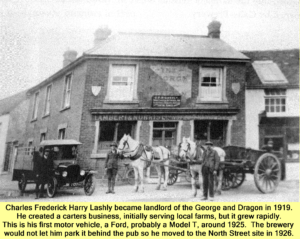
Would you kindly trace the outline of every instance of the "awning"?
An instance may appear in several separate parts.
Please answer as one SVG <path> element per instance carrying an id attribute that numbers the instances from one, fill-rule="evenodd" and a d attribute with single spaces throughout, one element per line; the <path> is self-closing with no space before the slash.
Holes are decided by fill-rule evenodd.
<path id="1" fill-rule="evenodd" d="M 82 144 L 78 141 L 70 139 L 66 139 L 62 140 L 43 140 L 40 144 L 40 146 L 54 146 L 71 145 L 80 145 Z"/>

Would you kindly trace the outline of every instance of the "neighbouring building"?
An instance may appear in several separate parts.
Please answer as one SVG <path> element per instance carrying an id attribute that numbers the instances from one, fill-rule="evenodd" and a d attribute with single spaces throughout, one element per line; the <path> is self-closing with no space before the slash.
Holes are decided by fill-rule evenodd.
<path id="1" fill-rule="evenodd" d="M 286 154 L 288 160 L 299 160 L 299 50 L 286 50 L 282 51 L 274 51 L 244 52 L 252 60 L 252 64 L 248 71 L 246 91 L 246 147 L 260 148 L 270 140 L 274 141 L 274 151 L 281 151 Z"/>
<path id="2" fill-rule="evenodd" d="M 25 138 L 23 138 L 25 134 L 26 127 L 26 123 L 28 112 L 28 102 L 26 94 L 26 91 L 25 91 L 1 100 L 0 101 L 0 174 L 12 172 L 15 158 L 18 146 L 24 142 Z"/>
<path id="3" fill-rule="evenodd" d="M 245 94 L 246 86 L 246 69 L 249 58 L 220 39 L 220 22 L 214 21 L 208 25 L 208 36 L 192 35 L 129 33 L 122 33 L 112 34 L 109 29 L 103 28 L 96 31 L 95 36 L 94 47 L 77 58 L 77 52 L 70 50 L 64 54 L 63 68 L 53 75 L 28 91 L 30 99 L 28 118 L 24 144 L 28 146 L 38 146 L 43 139 L 74 139 L 82 142 L 79 151 L 82 164 L 97 168 L 102 173 L 104 159 L 109 148 L 110 141 L 119 141 L 125 132 L 146 145 L 162 145 L 171 147 L 179 144 L 183 136 L 189 136 L 193 139 L 201 141 L 212 140 L 218 147 L 230 144 L 246 146 Z"/>

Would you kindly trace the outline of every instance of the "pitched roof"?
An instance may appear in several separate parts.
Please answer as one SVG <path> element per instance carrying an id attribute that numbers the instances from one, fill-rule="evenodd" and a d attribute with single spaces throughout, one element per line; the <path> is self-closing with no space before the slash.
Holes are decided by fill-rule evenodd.
<path id="1" fill-rule="evenodd" d="M 248 60 L 248 57 L 236 50 L 220 39 L 210 38 L 206 36 L 194 35 L 157 34 L 143 33 L 117 33 L 119 34 L 112 35 L 97 46 L 86 52 L 84 54 L 93 55 L 116 56 L 156 57 L 179 58 L 204 58 L 229 59 Z"/>
<path id="2" fill-rule="evenodd" d="M 260 79 L 263 84 L 287 84 L 288 82 L 287 80 L 277 65 L 277 64 L 272 61 L 254 61 L 252 64 L 253 67 Z"/>
<path id="3" fill-rule="evenodd" d="M 26 99 L 26 91 L 24 91 L 19 93 L 18 93 L 9 97 L 5 98 L 1 100 L 0 101 L 0 115 L 8 114 L 10 112 L 16 107 L 23 101 Z"/>
<path id="4" fill-rule="evenodd" d="M 243 53 L 249 57 L 253 61 L 272 61 L 277 64 L 277 65 L 287 80 L 290 87 L 299 87 L 299 49 L 292 49 L 288 50 L 279 50 L 257 51 L 243 51 Z M 248 70 L 247 83 L 247 88 L 256 87 L 262 87 L 264 86 L 251 64 Z"/>

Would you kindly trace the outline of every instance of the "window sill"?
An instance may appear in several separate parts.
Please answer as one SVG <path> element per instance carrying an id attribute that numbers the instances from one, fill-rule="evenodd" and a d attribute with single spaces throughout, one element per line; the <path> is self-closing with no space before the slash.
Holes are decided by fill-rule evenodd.
<path id="1" fill-rule="evenodd" d="M 106 99 L 102 102 L 105 104 L 138 104 L 139 102 L 138 100 L 126 101 L 118 101 L 106 100 Z"/>
<path id="2" fill-rule="evenodd" d="M 50 116 L 50 112 L 49 114 L 44 115 L 42 118 L 45 118 Z"/>
<path id="3" fill-rule="evenodd" d="M 31 123 L 37 121 L 37 118 L 35 118 L 30 121 Z"/>
<path id="4" fill-rule="evenodd" d="M 71 108 L 72 107 L 68 106 L 64 108 L 59 111 L 62 112 Z"/>
<path id="5" fill-rule="evenodd" d="M 206 101 L 198 99 L 197 98 L 196 104 L 228 104 L 228 101 L 227 100 L 219 101 Z"/>

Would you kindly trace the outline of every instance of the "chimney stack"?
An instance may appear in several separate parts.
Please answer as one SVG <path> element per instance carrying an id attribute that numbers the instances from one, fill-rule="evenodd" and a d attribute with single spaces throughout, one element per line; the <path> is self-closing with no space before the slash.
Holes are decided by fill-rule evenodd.
<path id="1" fill-rule="evenodd" d="M 94 42 L 94 46 L 96 46 L 104 40 L 108 38 L 111 34 L 111 30 L 106 26 L 103 26 L 99 28 L 95 31 L 94 35 L 95 37 Z"/>
<path id="2" fill-rule="evenodd" d="M 208 26 L 208 37 L 213 38 L 218 38 L 219 40 L 220 36 L 220 31 L 221 23 L 219 21 L 213 20 Z"/>
<path id="3" fill-rule="evenodd" d="M 67 66 L 68 65 L 72 62 L 76 60 L 77 54 L 78 53 L 74 50 L 67 50 L 63 55 L 64 58 L 63 63 L 63 67 Z"/>

